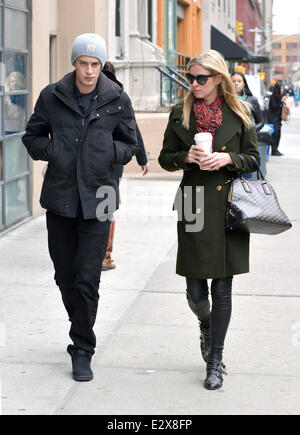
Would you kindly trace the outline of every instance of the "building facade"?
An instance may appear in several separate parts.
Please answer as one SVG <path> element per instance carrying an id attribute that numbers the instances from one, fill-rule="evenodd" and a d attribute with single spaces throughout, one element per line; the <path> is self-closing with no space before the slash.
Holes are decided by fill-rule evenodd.
<path id="1" fill-rule="evenodd" d="M 264 65 L 265 78 L 265 82 L 268 88 L 272 80 L 272 55 L 273 33 L 273 0 L 263 0 L 263 18 L 264 28 L 262 45 L 258 50 L 260 54 L 264 52 L 270 60 L 270 62 Z"/>
<path id="2" fill-rule="evenodd" d="M 254 54 L 262 44 L 263 22 L 263 15 L 262 0 L 236 0 L 236 18 L 237 22 L 242 23 L 243 27 L 243 32 L 241 36 L 242 41 L 237 40 L 237 42 L 243 43 L 251 49 Z M 257 29 L 257 32 L 254 30 Z"/>
<path id="3" fill-rule="evenodd" d="M 236 34 L 237 42 L 248 51 L 248 62 L 244 65 L 246 72 L 255 74 L 260 73 L 262 78 L 267 82 L 270 81 L 270 66 L 272 38 L 272 20 L 273 0 L 236 0 L 236 21 L 237 19 Z"/>
<path id="4" fill-rule="evenodd" d="M 163 51 L 167 64 L 174 66 L 178 63 L 178 55 L 189 58 L 201 52 L 202 48 L 202 15 L 203 11 L 202 6 L 203 0 L 158 0 L 157 21 L 157 43 Z"/>
<path id="5" fill-rule="evenodd" d="M 300 54 L 300 41 L 298 35 L 293 35 L 291 36 L 275 34 L 273 36 L 273 52 L 272 65 L 273 79 L 277 81 L 282 81 L 286 83 L 290 83 L 299 80 Z"/>
<path id="6" fill-rule="evenodd" d="M 226 37 L 235 42 L 236 9 L 235 0 L 203 0 L 203 32 L 202 36 L 203 40 L 203 50 L 211 49 L 212 45 L 211 28 L 212 26 L 220 32 Z"/>

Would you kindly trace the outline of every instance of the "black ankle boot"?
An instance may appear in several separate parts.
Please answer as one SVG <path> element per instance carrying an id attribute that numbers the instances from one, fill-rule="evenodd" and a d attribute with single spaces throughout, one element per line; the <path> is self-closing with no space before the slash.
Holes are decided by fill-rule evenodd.
<path id="1" fill-rule="evenodd" d="M 210 319 L 209 322 L 208 326 L 204 325 L 199 320 L 200 332 L 200 348 L 203 359 L 206 363 L 208 362 L 208 358 L 211 351 L 211 332 Z"/>
<path id="2" fill-rule="evenodd" d="M 73 380 L 80 382 L 87 382 L 92 381 L 94 377 L 93 373 L 91 369 L 91 365 L 92 355 L 88 352 L 78 349 L 72 349 L 68 348 L 68 351 L 71 356 L 72 360 L 73 372 Z"/>
<path id="3" fill-rule="evenodd" d="M 222 361 L 222 355 L 218 354 L 215 353 L 210 355 L 208 360 L 207 369 L 207 376 L 204 385 L 205 388 L 209 390 L 217 390 L 223 387 L 223 375 L 227 375 L 227 371 L 225 366 L 223 362 Z"/>

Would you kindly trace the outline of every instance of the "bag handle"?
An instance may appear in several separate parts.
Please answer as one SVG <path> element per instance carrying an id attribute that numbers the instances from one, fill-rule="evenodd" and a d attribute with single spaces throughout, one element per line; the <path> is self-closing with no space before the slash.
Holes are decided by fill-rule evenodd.
<path id="1" fill-rule="evenodd" d="M 257 178 L 262 181 L 262 186 L 266 195 L 272 195 L 272 193 L 269 188 L 267 181 L 264 176 L 256 159 L 254 156 L 250 155 L 250 156 L 255 163 L 256 164 L 257 174 Z M 240 172 L 240 177 L 244 188 L 247 193 L 252 193 L 252 192 L 248 184 L 247 185 L 247 181 Z M 244 162 L 244 156 L 240 154 L 239 155 L 243 162 Z"/>
<path id="2" fill-rule="evenodd" d="M 256 170 L 258 178 L 259 179 L 263 179 L 261 180 L 266 181 L 264 176 L 263 175 L 256 159 L 254 156 L 250 155 L 250 156 L 255 163 L 256 165 Z M 239 156 L 243 162 L 245 161 L 244 156 L 240 154 L 239 155 Z M 241 171 L 240 173 L 241 177 L 242 177 Z"/>

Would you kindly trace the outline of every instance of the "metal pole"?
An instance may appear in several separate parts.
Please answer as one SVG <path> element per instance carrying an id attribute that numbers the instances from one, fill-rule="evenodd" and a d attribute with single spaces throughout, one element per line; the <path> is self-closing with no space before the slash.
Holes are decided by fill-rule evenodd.
<path id="1" fill-rule="evenodd" d="M 272 40 L 272 42 L 265 44 L 258 49 L 258 53 L 265 48 L 269 46 L 271 46 L 275 43 L 286 39 L 292 36 L 295 36 L 299 34 L 297 33 L 293 33 L 295 34 L 290 34 L 282 36 L 281 37 L 274 40 Z"/>

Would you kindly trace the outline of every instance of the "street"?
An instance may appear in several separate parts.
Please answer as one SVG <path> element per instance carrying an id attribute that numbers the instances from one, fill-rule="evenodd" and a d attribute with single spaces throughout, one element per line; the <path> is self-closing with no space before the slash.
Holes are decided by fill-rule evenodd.
<path id="1" fill-rule="evenodd" d="M 233 315 L 226 343 L 224 359 L 229 373 L 220 392 L 211 392 L 204 389 L 205 369 L 199 350 L 199 327 L 186 302 L 184 279 L 175 275 L 176 249 L 176 215 L 172 210 L 172 203 L 179 181 L 165 174 L 165 179 L 141 178 L 123 179 L 121 187 L 122 205 L 116 216 L 116 232 L 113 256 L 117 266 L 115 271 L 103 273 L 101 279 L 99 316 L 95 330 L 98 338 L 98 349 L 93 361 L 95 380 L 90 383 L 80 384 L 72 381 L 70 357 L 66 352 L 69 326 L 59 292 L 53 280 L 53 268 L 48 254 L 46 229 L 44 216 L 32 220 L 10 233 L 0 238 L 0 333 L 1 409 L 3 415 L 243 415 L 295 415 L 300 413 L 300 289 L 299 281 L 300 259 L 300 205 L 299 201 L 300 181 L 300 108 L 295 108 L 291 122 L 284 126 L 280 150 L 286 156 L 269 158 L 267 177 L 277 192 L 281 205 L 293 222 L 293 229 L 278 236 L 253 235 L 251 247 L 251 273 L 234 279 Z"/>

